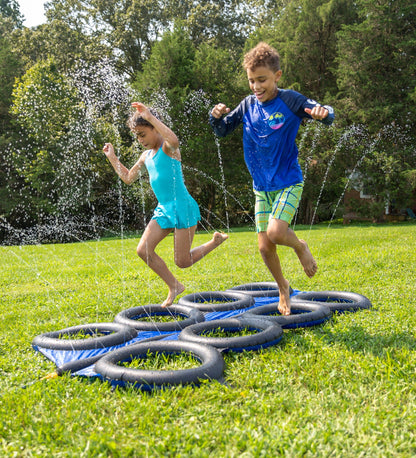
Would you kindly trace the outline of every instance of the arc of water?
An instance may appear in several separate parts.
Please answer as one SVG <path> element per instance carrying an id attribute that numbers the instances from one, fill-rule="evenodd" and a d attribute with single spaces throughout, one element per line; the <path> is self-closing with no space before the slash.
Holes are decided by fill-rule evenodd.
<path id="1" fill-rule="evenodd" d="M 224 193 L 234 200 L 240 207 L 242 210 L 247 211 L 247 210 L 236 197 L 225 188 L 223 188 L 222 184 L 204 172 L 198 169 L 191 166 L 188 166 L 184 165 L 183 168 L 187 170 L 190 170 L 205 177 L 218 186 L 222 189 Z M 250 219 L 253 224 L 255 223 L 253 217 L 249 216 Z"/>
<path id="2" fill-rule="evenodd" d="M 225 177 L 221 154 L 220 145 L 219 141 L 217 137 L 215 137 L 215 141 L 217 148 L 217 152 L 219 163 L 221 179 L 221 186 L 223 191 L 226 219 L 227 224 L 226 225 L 228 233 L 229 231 L 229 222 L 228 205 L 226 189 L 225 182 Z"/>
<path id="3" fill-rule="evenodd" d="M 349 175 L 347 181 L 341 194 L 338 200 L 328 226 L 328 230 L 332 222 L 335 217 L 336 212 L 347 189 L 351 180 L 354 176 L 357 169 L 362 163 L 365 158 L 370 152 L 374 150 L 374 148 L 377 144 L 381 137 L 383 130 L 379 132 L 374 140 L 359 159 L 356 163 Z"/>
<path id="4" fill-rule="evenodd" d="M 319 205 L 327 180 L 330 169 L 333 163 L 338 152 L 350 137 L 353 134 L 357 132 L 358 127 L 355 124 L 345 131 L 338 142 L 334 151 L 329 160 L 325 173 L 316 204 L 313 215 L 310 225 L 310 231 L 314 223 L 316 215 Z"/>

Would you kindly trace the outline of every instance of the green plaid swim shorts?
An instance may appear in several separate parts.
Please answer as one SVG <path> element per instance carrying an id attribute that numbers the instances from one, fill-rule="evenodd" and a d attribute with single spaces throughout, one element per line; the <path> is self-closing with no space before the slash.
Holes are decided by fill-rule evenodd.
<path id="1" fill-rule="evenodd" d="M 254 190 L 256 200 L 255 205 L 255 214 L 256 228 L 257 232 L 262 232 L 267 231 L 267 227 L 270 219 L 273 218 L 283 220 L 290 224 L 295 214 L 299 204 L 303 189 L 303 182 L 289 187 L 275 191 L 260 191 Z"/>

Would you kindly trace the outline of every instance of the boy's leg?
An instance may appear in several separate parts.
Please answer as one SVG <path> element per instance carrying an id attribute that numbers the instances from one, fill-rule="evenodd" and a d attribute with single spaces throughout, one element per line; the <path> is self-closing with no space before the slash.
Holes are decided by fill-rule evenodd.
<path id="1" fill-rule="evenodd" d="M 303 182 L 276 192 L 270 215 L 269 223 L 267 229 L 267 233 L 273 244 L 288 246 L 294 249 L 302 265 L 307 276 L 311 277 L 317 272 L 317 264 L 310 251 L 306 242 L 298 239 L 295 233 L 289 226 L 299 205 L 300 200 L 303 189 Z"/>
<path id="2" fill-rule="evenodd" d="M 283 315 L 290 315 L 290 287 L 289 282 L 283 275 L 279 258 L 276 249 L 276 245 L 270 241 L 266 231 L 263 231 L 258 233 L 258 244 L 261 255 L 265 264 L 268 268 L 275 280 L 279 288 L 279 301 L 278 310 Z"/>
<path id="3" fill-rule="evenodd" d="M 275 280 L 279 288 L 279 301 L 278 310 L 283 315 L 290 315 L 290 289 L 289 282 L 283 275 L 279 258 L 276 249 L 276 245 L 269 238 L 267 233 L 269 217 L 271 213 L 274 199 L 275 193 L 254 191 L 256 199 L 255 208 L 256 229 L 258 233 L 258 247 L 264 262 Z"/>
<path id="4" fill-rule="evenodd" d="M 271 242 L 277 245 L 284 245 L 293 248 L 301 263 L 307 276 L 311 278 L 317 271 L 317 264 L 305 241 L 298 238 L 293 230 L 289 228 L 289 224 L 285 221 L 273 218 L 269 222 L 267 234 Z"/>
<path id="5" fill-rule="evenodd" d="M 193 240 L 196 228 L 196 225 L 189 228 L 183 229 L 176 229 L 174 234 L 175 246 L 175 262 L 178 267 L 183 268 L 189 267 L 197 262 L 209 253 L 216 248 L 228 238 L 228 235 L 223 233 L 217 232 L 214 233 L 212 238 L 210 241 L 191 250 Z"/>
<path id="6" fill-rule="evenodd" d="M 185 287 L 177 280 L 168 268 L 166 264 L 160 256 L 155 251 L 156 246 L 173 230 L 171 229 L 162 229 L 156 221 L 152 219 L 146 228 L 137 247 L 137 253 L 142 260 L 168 285 L 169 291 L 168 295 L 162 306 L 171 305 L 178 294 L 184 291 Z"/>

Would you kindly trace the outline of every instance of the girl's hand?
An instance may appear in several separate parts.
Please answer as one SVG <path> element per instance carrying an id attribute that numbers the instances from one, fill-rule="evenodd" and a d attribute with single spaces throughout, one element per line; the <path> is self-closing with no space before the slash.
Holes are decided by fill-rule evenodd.
<path id="1" fill-rule="evenodd" d="M 313 119 L 317 120 L 321 120 L 327 117 L 329 113 L 327 109 L 319 105 L 316 105 L 313 109 L 307 108 L 306 107 L 304 111 L 310 115 Z"/>
<path id="2" fill-rule="evenodd" d="M 132 105 L 132 107 L 136 108 L 137 111 L 139 111 L 143 119 L 148 120 L 152 115 L 150 111 L 143 103 L 137 102 L 133 102 Z"/>
<path id="3" fill-rule="evenodd" d="M 228 108 L 225 104 L 221 103 L 219 104 L 217 104 L 213 109 L 211 113 L 213 117 L 218 119 L 222 117 L 223 115 L 228 113 L 230 112 L 230 108 Z"/>
<path id="4" fill-rule="evenodd" d="M 112 155 L 114 155 L 114 148 L 112 144 L 110 143 L 106 143 L 103 148 L 103 150 L 104 154 L 108 157 Z"/>

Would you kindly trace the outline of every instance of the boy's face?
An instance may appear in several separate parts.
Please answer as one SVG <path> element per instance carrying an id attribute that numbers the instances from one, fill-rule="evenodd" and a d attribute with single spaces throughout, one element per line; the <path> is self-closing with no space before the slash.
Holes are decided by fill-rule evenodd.
<path id="1" fill-rule="evenodd" d="M 276 96 L 278 91 L 277 87 L 277 83 L 280 79 L 282 75 L 281 69 L 276 72 L 272 71 L 269 67 L 262 66 L 251 69 L 247 69 L 247 75 L 249 83 L 250 88 L 253 92 L 259 102 L 263 103 L 268 101 L 272 99 Z"/>
<path id="2" fill-rule="evenodd" d="M 159 137 L 156 130 L 152 127 L 148 126 L 139 126 L 132 130 L 136 136 L 138 141 L 142 144 L 144 148 L 148 149 L 152 149 L 158 147 Z"/>

